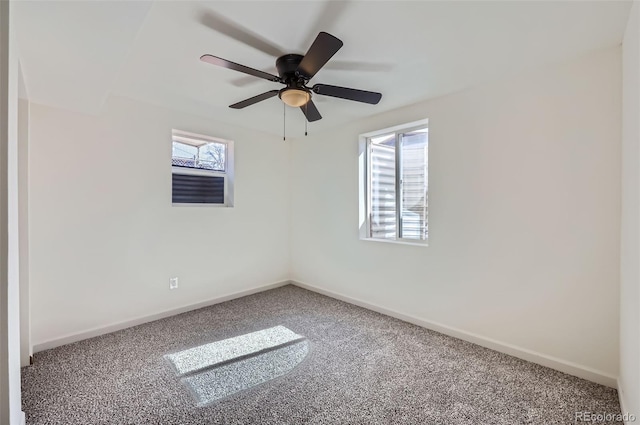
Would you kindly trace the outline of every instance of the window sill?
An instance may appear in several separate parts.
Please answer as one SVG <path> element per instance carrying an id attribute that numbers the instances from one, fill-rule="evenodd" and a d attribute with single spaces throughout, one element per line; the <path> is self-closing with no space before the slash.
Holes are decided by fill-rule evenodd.
<path id="1" fill-rule="evenodd" d="M 362 241 L 377 242 L 393 244 L 408 245 L 413 246 L 428 247 L 428 240 L 426 241 L 415 242 L 404 240 L 377 239 L 376 238 L 360 237 L 361 242 Z"/>
<path id="2" fill-rule="evenodd" d="M 197 203 L 171 203 L 172 207 L 202 207 L 223 208 L 233 208 L 233 205 L 221 204 L 217 204 Z"/>

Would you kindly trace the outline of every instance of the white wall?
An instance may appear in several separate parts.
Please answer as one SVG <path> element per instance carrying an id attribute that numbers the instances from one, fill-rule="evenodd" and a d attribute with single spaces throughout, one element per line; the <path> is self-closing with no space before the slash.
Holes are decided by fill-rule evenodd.
<path id="1" fill-rule="evenodd" d="M 19 253 L 19 278 L 20 318 L 20 352 L 21 366 L 26 366 L 30 364 L 30 356 L 32 352 L 30 337 L 30 313 L 29 304 L 30 300 L 29 289 L 29 235 L 28 228 L 29 224 L 28 195 L 28 161 L 29 101 L 20 97 L 18 105 L 18 187 Z M 22 80 L 22 72 L 20 71 L 20 80 Z"/>
<path id="2" fill-rule="evenodd" d="M 7 170 L 8 126 L 8 109 L 9 103 L 8 99 L 9 39 L 9 2 L 0 2 L 0 424 L 9 422 L 10 407 L 9 402 L 9 363 L 8 358 L 9 340 L 8 333 L 9 329 L 7 311 L 8 301 L 8 202 L 7 179 L 8 175 Z"/>
<path id="3" fill-rule="evenodd" d="M 289 273 L 289 145 L 277 137 L 218 123 L 214 119 L 192 116 L 115 96 L 109 100 L 100 116 L 85 115 L 32 103 L 30 112 L 29 169 L 31 326 L 33 346 L 71 335 L 195 303 L 266 284 L 287 280 Z M 171 207 L 171 132 L 172 128 L 235 140 L 235 207 Z M 179 276 L 180 289 L 169 290 L 169 278 Z"/>
<path id="4" fill-rule="evenodd" d="M 496 347 L 513 348 L 540 360 L 549 359 L 574 373 L 614 386 L 618 372 L 619 236 L 620 216 L 621 51 L 618 47 L 592 53 L 578 60 L 375 116 L 292 145 L 292 279 L 439 325 L 439 329 L 456 329 L 455 334 L 478 337 Z M 358 134 L 429 117 L 430 130 L 429 247 L 420 247 L 358 240 Z M 330 106 L 327 102 L 325 117 L 330 118 Z"/>
<path id="5" fill-rule="evenodd" d="M 20 345 L 19 280 L 18 200 L 18 80 L 19 75 L 14 26 L 10 24 L 10 2 L 0 2 L 0 104 L 0 160 L 0 317 L 0 423 L 14 425 L 23 424 L 24 416 L 21 410 Z"/>
<path id="6" fill-rule="evenodd" d="M 621 274 L 620 297 L 620 367 L 619 390 L 621 401 L 624 409 L 640 418 L 640 234 L 640 61 L 640 4 L 634 2 L 623 43 L 623 128 L 622 151 L 622 210 L 621 233 Z"/>

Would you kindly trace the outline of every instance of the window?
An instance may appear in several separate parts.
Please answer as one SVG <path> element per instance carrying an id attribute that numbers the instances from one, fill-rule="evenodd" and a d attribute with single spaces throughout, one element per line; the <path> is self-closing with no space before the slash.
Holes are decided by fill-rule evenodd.
<path id="1" fill-rule="evenodd" d="M 361 200 L 361 238 L 367 239 L 416 243 L 426 243 L 428 235 L 428 127 L 426 120 L 406 125 L 361 135 L 361 171 L 363 175 L 360 186 Z"/>
<path id="2" fill-rule="evenodd" d="M 226 140 L 174 130 L 172 134 L 172 204 L 200 204 L 226 206 L 233 206 L 233 142 Z"/>

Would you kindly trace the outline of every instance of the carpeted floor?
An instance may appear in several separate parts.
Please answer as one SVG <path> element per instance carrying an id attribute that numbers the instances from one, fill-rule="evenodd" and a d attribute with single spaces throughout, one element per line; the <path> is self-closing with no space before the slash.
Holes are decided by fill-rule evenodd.
<path id="1" fill-rule="evenodd" d="M 35 354 L 35 364 L 22 370 L 23 405 L 28 425 L 166 424 L 187 425 L 222 424 L 573 424 L 576 411 L 619 413 L 620 409 L 615 390 L 530 363 L 293 286 L 280 288 Z M 200 408 L 163 355 L 191 347 L 272 327 L 282 325 L 309 339 L 309 352 L 305 360 L 288 374 Z"/>

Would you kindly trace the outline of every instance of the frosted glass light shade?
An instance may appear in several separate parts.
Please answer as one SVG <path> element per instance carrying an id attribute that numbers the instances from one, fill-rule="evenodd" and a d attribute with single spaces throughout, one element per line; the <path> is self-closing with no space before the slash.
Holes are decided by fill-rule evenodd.
<path id="1" fill-rule="evenodd" d="M 284 103 L 290 106 L 295 107 L 299 107 L 305 105 L 311 98 L 310 94 L 306 91 L 299 89 L 286 89 L 281 91 L 279 96 Z"/>

